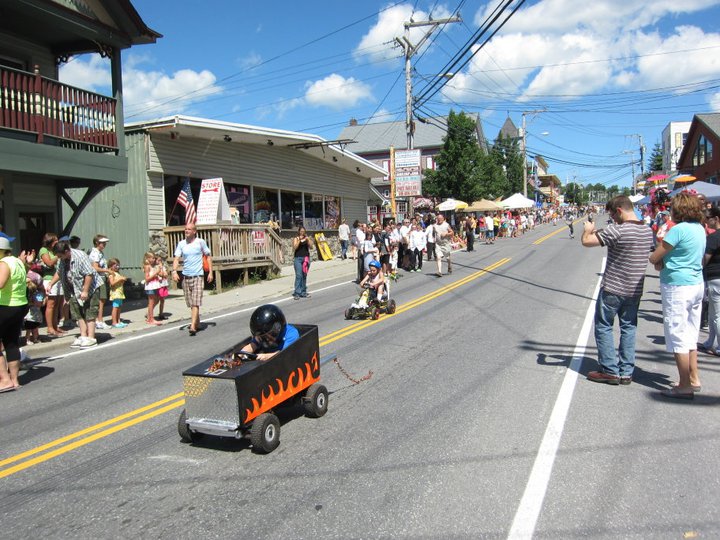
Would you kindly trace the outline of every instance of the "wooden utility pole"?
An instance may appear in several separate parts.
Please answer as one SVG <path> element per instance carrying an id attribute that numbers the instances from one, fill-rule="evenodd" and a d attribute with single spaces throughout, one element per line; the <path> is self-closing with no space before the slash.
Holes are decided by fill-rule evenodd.
<path id="1" fill-rule="evenodd" d="M 404 51 L 405 63 L 406 116 L 407 149 L 413 149 L 414 124 L 412 118 L 412 70 L 411 59 L 418 51 L 436 29 L 441 25 L 458 22 L 462 20 L 460 17 L 451 17 L 451 18 L 422 21 L 410 21 L 404 23 L 404 37 L 394 39 Z M 412 44 L 409 38 L 410 28 L 421 26 L 429 26 L 431 27 L 415 46 Z"/>

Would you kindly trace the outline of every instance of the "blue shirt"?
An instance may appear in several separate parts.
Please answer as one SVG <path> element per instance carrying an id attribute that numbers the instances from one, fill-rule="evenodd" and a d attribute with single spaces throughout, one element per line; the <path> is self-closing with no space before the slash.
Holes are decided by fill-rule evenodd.
<path id="1" fill-rule="evenodd" d="M 704 227 L 699 223 L 682 222 L 673 226 L 666 234 L 663 241 L 672 246 L 672 250 L 663 257 L 664 268 L 660 272 L 660 279 L 661 283 L 672 285 L 694 285 L 703 283 L 702 266 L 702 260 L 706 245 L 706 233 Z"/>
<path id="2" fill-rule="evenodd" d="M 187 277 L 204 276 L 202 261 L 203 254 L 209 256 L 211 253 L 204 240 L 196 237 L 193 241 L 189 243 L 185 240 L 181 240 L 177 246 L 174 255 L 176 257 L 182 257 L 183 261 L 183 267 L 182 274 Z"/>
<path id="3" fill-rule="evenodd" d="M 284 350 L 299 339 L 300 335 L 298 329 L 291 324 L 287 324 L 283 335 L 275 347 L 267 347 L 253 339 L 252 342 L 256 347 L 256 352 L 261 353 L 266 353 Z"/>

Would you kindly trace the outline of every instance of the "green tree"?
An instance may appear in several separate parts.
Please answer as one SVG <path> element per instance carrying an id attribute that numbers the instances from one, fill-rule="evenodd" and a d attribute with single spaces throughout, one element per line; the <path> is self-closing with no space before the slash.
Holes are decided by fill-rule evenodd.
<path id="1" fill-rule="evenodd" d="M 648 159 L 648 177 L 654 171 L 663 171 L 663 154 L 661 144 L 658 142 L 656 142 L 650 155 Z"/>
<path id="2" fill-rule="evenodd" d="M 478 143 L 476 132 L 476 122 L 463 113 L 456 114 L 451 110 L 448 117 L 447 135 L 443 138 L 444 144 L 436 159 L 437 169 L 433 170 L 428 169 L 424 171 L 423 191 L 428 195 L 443 198 L 453 197 L 464 201 L 471 202 L 480 198 L 483 193 L 481 182 L 484 168 L 484 154 Z"/>
<path id="3" fill-rule="evenodd" d="M 523 157 L 520 151 L 518 139 L 505 137 L 501 133 L 495 141 L 492 149 L 490 155 L 492 159 L 504 172 L 507 179 L 507 192 L 497 195 L 500 196 L 506 195 L 508 196 L 518 192 L 523 192 Z"/>
<path id="4" fill-rule="evenodd" d="M 564 194 L 564 198 L 565 202 L 572 204 L 582 204 L 583 200 L 582 199 L 583 186 L 579 184 L 574 182 L 569 182 L 565 187 Z"/>

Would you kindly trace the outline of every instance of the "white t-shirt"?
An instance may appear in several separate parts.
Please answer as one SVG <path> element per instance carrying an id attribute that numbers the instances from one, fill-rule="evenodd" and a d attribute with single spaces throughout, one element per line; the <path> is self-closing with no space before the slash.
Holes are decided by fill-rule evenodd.
<path id="1" fill-rule="evenodd" d="M 446 221 L 441 224 L 438 223 L 434 225 L 436 233 L 436 243 L 440 245 L 446 245 L 451 243 L 452 238 L 450 233 L 451 229 L 450 224 Z"/>

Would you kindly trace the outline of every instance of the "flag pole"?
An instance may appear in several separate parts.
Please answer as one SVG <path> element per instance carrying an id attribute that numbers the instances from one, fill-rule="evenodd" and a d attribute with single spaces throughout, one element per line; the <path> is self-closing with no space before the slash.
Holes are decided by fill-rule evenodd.
<path id="1" fill-rule="evenodd" d="M 168 222 L 167 220 L 166 227 L 167 225 L 168 227 L 172 217 L 177 206 L 178 200 L 178 198 L 176 198 L 175 203 L 168 217 Z M 187 174 L 188 179 L 189 179 L 191 174 L 193 174 L 189 170 Z"/>

